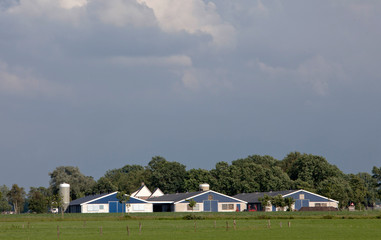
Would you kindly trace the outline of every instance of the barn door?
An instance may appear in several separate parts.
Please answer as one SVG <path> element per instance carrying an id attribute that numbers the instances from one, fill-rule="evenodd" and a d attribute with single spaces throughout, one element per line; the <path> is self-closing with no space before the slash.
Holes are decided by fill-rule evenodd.
<path id="1" fill-rule="evenodd" d="M 204 212 L 218 212 L 218 201 L 216 200 L 208 200 L 204 201 Z"/>

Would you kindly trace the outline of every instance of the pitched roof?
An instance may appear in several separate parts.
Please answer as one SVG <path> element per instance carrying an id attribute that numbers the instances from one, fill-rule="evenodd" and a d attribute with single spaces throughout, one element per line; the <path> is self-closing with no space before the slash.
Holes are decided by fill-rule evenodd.
<path id="1" fill-rule="evenodd" d="M 166 194 L 162 196 L 156 197 L 151 197 L 146 200 L 149 202 L 177 202 L 197 195 L 202 193 L 204 192 L 200 191 L 198 192 L 179 193 L 171 194 Z"/>
<path id="2" fill-rule="evenodd" d="M 79 205 L 86 202 L 102 197 L 107 195 L 110 193 L 104 193 L 102 194 L 92 195 L 86 196 L 82 198 L 77 199 L 70 202 L 69 206 L 78 205 Z"/>
<path id="3" fill-rule="evenodd" d="M 279 194 L 283 196 L 297 191 L 299 190 L 284 190 L 286 191 L 281 191 L 263 192 L 245 193 L 238 194 L 232 197 L 234 197 L 235 198 L 249 202 L 249 203 L 260 202 L 258 199 L 263 197 L 265 194 L 271 197 L 279 195 Z"/>

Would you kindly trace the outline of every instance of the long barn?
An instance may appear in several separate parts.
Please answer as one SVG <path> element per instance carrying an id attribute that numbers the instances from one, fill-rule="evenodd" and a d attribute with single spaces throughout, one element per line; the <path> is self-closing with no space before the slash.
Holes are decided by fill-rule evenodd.
<path id="1" fill-rule="evenodd" d="M 152 212 L 152 204 L 143 199 L 138 198 L 136 197 L 130 196 L 129 200 L 124 204 L 120 203 L 116 196 L 117 192 L 105 194 L 87 196 L 70 202 L 68 209 L 66 211 L 70 213 L 113 213 L 132 212 L 130 213 L 137 212 Z"/>
<path id="2" fill-rule="evenodd" d="M 299 210 L 303 207 L 313 208 L 316 207 L 331 207 L 337 209 L 338 207 L 338 201 L 331 199 L 321 195 L 317 194 L 302 189 L 300 190 L 293 190 L 279 191 L 265 192 L 243 193 L 235 195 L 234 197 L 248 202 L 248 206 L 247 207 L 249 211 L 280 211 L 281 209 L 271 205 L 269 205 L 264 208 L 261 203 L 260 198 L 262 198 L 266 195 L 272 197 L 280 195 L 284 198 L 289 197 L 293 198 L 295 202 L 292 206 L 292 210 Z"/>

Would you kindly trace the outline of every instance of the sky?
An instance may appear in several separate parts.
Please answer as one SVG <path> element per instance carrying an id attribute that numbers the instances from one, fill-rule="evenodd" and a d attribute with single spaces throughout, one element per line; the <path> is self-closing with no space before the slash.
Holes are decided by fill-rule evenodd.
<path id="1" fill-rule="evenodd" d="M 15 183 L 25 188 L 49 185 L 49 172 L 60 166 L 78 166 L 82 173 L 97 180 L 109 170 L 132 164 L 146 166 L 153 156 L 161 156 L 170 161 L 177 161 L 191 168 L 213 169 L 219 161 L 229 162 L 255 154 L 272 156 L 279 160 L 294 151 L 322 156 L 346 173 L 371 172 L 373 166 L 381 166 L 381 12 L 381 0 L 337 0 L 323 1 L 301 0 L 159 0 L 0 0 L 0 184 L 10 186 Z"/>

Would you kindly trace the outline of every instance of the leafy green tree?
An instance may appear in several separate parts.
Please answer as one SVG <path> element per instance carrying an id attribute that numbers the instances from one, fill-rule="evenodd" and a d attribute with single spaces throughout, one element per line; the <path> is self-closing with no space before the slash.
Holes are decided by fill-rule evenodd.
<path id="1" fill-rule="evenodd" d="M 198 203 L 193 199 L 188 199 L 190 200 L 185 200 L 189 202 L 188 204 L 189 206 L 192 210 L 193 213 L 193 209 L 196 205 Z"/>
<path id="2" fill-rule="evenodd" d="M 139 165 L 125 165 L 124 167 L 107 171 L 103 178 L 110 180 L 111 185 L 108 186 L 108 190 L 113 189 L 112 184 L 114 186 L 118 189 L 124 189 L 129 192 L 133 192 L 140 187 L 142 182 L 145 182 L 149 186 L 151 185 L 149 179 L 150 181 L 150 172 L 143 167 Z"/>
<path id="3" fill-rule="evenodd" d="M 292 205 L 294 204 L 295 200 L 291 197 L 286 197 L 285 199 L 284 197 L 285 206 L 287 206 L 287 211 L 292 211 Z"/>
<path id="4" fill-rule="evenodd" d="M 156 188 L 157 187 L 161 189 L 164 193 L 168 193 L 185 192 L 184 182 L 186 177 L 186 166 L 177 162 L 170 162 L 159 156 L 157 156 L 152 158 L 152 159 L 148 164 L 147 169 L 150 174 L 150 181 L 152 186 Z"/>
<path id="5" fill-rule="evenodd" d="M 92 191 L 93 193 L 94 194 L 109 193 L 117 191 L 117 187 L 107 178 L 103 177 L 101 177 L 97 182 L 95 186 L 94 186 Z"/>
<path id="6" fill-rule="evenodd" d="M 339 201 L 339 208 L 343 208 L 347 207 L 350 201 L 352 194 L 352 189 L 350 185 L 348 180 L 346 178 L 336 177 L 331 177 L 326 179 L 319 183 L 318 187 L 316 192 L 319 194 L 335 200 Z"/>
<path id="7" fill-rule="evenodd" d="M 306 182 L 310 185 L 316 188 L 321 182 L 330 177 L 344 177 L 344 174 L 334 165 L 329 164 L 325 158 L 320 156 L 303 154 L 298 159 L 294 161 L 288 173 L 291 179 L 295 181 L 299 179 L 304 182 Z"/>
<path id="8" fill-rule="evenodd" d="M 53 209 L 55 208 L 57 209 L 62 208 L 63 202 L 63 200 L 59 193 L 56 194 L 48 196 L 46 200 L 47 202 L 47 204 L 49 209 Z"/>
<path id="9" fill-rule="evenodd" d="M 6 185 L 2 185 L 1 187 L 0 185 L 0 212 L 7 211 L 8 211 L 12 210 L 12 206 L 9 203 L 7 199 L 7 197 L 9 190 L 7 186 Z"/>
<path id="10" fill-rule="evenodd" d="M 37 213 L 42 213 L 47 212 L 47 201 L 46 197 L 42 195 L 43 194 L 37 191 L 35 192 L 30 193 L 29 198 L 29 209 Z"/>
<path id="11" fill-rule="evenodd" d="M 372 175 L 373 173 L 372 177 L 375 179 L 376 183 L 376 190 L 378 193 L 378 199 L 381 199 L 381 167 L 379 168 L 378 169 L 375 165 L 372 170 Z"/>
<path id="12" fill-rule="evenodd" d="M 266 207 L 269 206 L 271 206 L 271 202 L 272 198 L 269 195 L 265 194 L 264 195 L 264 196 L 257 199 L 260 201 L 262 208 L 263 211 L 266 211 Z"/>
<path id="13" fill-rule="evenodd" d="M 277 207 L 281 208 L 281 211 L 283 211 L 285 206 L 286 206 L 285 199 L 281 196 L 283 195 L 279 194 L 271 198 L 271 204 L 276 206 Z"/>
<path id="14" fill-rule="evenodd" d="M 53 172 L 49 173 L 50 177 L 51 177 L 50 184 L 53 194 L 57 194 L 59 191 L 59 185 L 64 182 L 70 184 L 70 195 L 72 200 L 83 197 L 88 194 L 91 194 L 93 188 L 96 183 L 92 177 L 83 175 L 80 171 L 78 167 L 68 166 L 62 166 L 56 168 Z"/>
<path id="15" fill-rule="evenodd" d="M 25 201 L 25 197 L 26 193 L 25 194 L 24 188 L 20 187 L 16 184 L 13 184 L 11 189 L 10 190 L 7 195 L 9 202 L 12 203 L 13 207 L 14 210 L 16 214 L 20 213 L 23 208 L 23 205 Z"/>
<path id="16" fill-rule="evenodd" d="M 375 203 L 379 196 L 378 197 L 377 185 L 377 181 L 373 176 L 368 173 L 364 172 L 361 172 L 356 174 L 362 181 L 366 190 L 366 194 L 365 196 L 364 203 L 366 207 L 372 207 L 376 204 Z"/>
<path id="17" fill-rule="evenodd" d="M 203 183 L 208 183 L 211 187 L 213 190 L 217 183 L 216 180 L 211 174 L 208 170 L 200 169 L 192 169 L 188 171 L 186 177 L 184 181 L 184 184 L 186 191 L 191 192 L 198 191 L 199 189 L 199 185 Z"/>
<path id="18" fill-rule="evenodd" d="M 29 192 L 28 195 L 29 209 L 37 213 L 43 213 L 47 212 L 48 208 L 48 198 L 51 194 L 49 190 L 43 187 L 36 188 L 32 187 L 31 187 Z"/>
<path id="19" fill-rule="evenodd" d="M 284 172 L 288 174 L 289 174 L 295 161 L 301 157 L 303 155 L 299 152 L 291 152 L 281 161 L 280 161 L 279 165 Z"/>
<path id="20" fill-rule="evenodd" d="M 365 198 L 367 194 L 367 189 L 366 189 L 364 180 L 359 177 L 358 175 L 350 174 L 349 175 L 350 181 L 350 185 L 352 189 L 352 193 L 351 200 L 352 201 L 356 204 L 356 208 L 360 208 L 361 211 L 361 205 L 365 205 Z"/>
<path id="21" fill-rule="evenodd" d="M 259 191 L 263 192 L 270 191 L 274 191 L 290 189 L 292 183 L 290 179 L 287 174 L 283 172 L 279 166 L 279 161 L 270 156 L 264 155 L 266 156 L 253 155 L 243 159 L 236 160 L 232 162 L 232 175 L 235 178 L 233 182 L 235 183 L 234 187 L 238 192 L 252 192 Z"/>
<path id="22" fill-rule="evenodd" d="M 219 192 L 230 195 L 234 195 L 235 191 L 233 184 L 234 179 L 231 173 L 231 171 L 230 167 L 228 163 L 221 161 L 223 162 L 218 162 L 215 167 L 215 169 L 212 169 L 210 172 L 214 179 L 216 179 L 216 184 L 213 186 L 212 184 L 211 187 L 212 189 Z"/>

